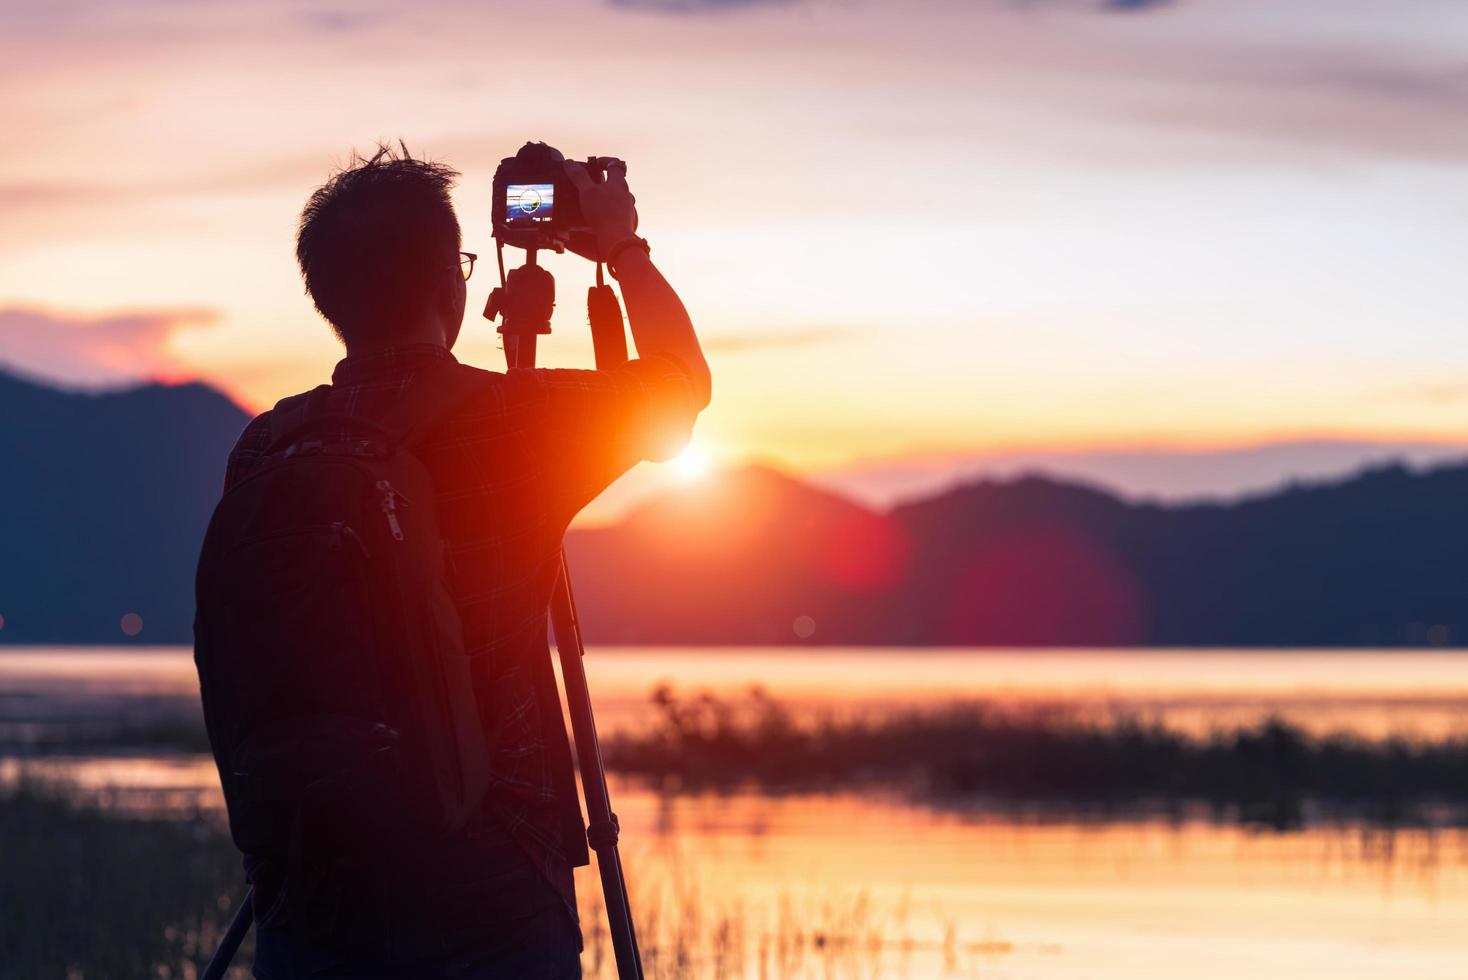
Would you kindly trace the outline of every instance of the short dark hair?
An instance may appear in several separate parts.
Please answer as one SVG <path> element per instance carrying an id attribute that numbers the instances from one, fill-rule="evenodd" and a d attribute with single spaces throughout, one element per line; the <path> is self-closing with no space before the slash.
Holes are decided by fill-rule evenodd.
<path id="1" fill-rule="evenodd" d="M 448 194 L 460 174 L 444 165 L 414 158 L 400 141 L 401 152 L 381 143 L 370 157 L 354 152 L 346 165 L 311 195 L 301 215 L 295 251 L 307 292 L 318 310 L 344 341 L 377 338 L 422 312 L 435 278 L 453 265 L 461 245 L 461 232 Z"/>

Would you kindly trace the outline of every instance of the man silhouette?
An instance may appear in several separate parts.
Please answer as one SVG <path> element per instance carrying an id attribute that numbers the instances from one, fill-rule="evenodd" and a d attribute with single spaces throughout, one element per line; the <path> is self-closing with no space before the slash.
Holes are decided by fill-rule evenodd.
<path id="1" fill-rule="evenodd" d="M 580 937 L 571 871 L 588 860 L 569 749 L 547 646 L 547 611 L 563 533 L 576 512 L 640 459 L 666 458 L 680 448 L 710 396 L 710 375 L 688 314 L 635 233 L 637 216 L 622 164 L 614 162 L 599 183 L 579 164 L 566 165 L 598 244 L 621 288 L 638 357 L 612 370 L 513 370 L 497 374 L 459 364 L 451 352 L 461 330 L 473 257 L 465 253 L 449 193 L 457 174 L 446 167 L 383 148 L 369 158 L 358 157 L 312 194 L 301 217 L 296 252 L 307 293 L 347 348 L 326 392 L 326 418 L 341 417 L 342 432 L 389 417 L 398 405 L 431 397 L 445 370 L 475 376 L 473 392 L 432 428 L 414 450 L 431 476 L 437 520 L 453 566 L 453 596 L 468 653 L 487 668 L 474 682 L 489 754 L 489 787 L 483 806 L 462 833 L 439 839 L 402 842 L 413 862 L 380 882 L 367 873 L 333 883 L 331 867 L 314 867 L 309 883 L 294 861 L 246 852 L 246 869 L 256 889 L 256 977 L 267 980 L 307 977 L 579 978 Z M 275 448 L 269 411 L 250 422 L 228 459 L 226 490 L 260 470 Z M 305 913 L 289 897 L 309 888 L 314 895 L 340 895 L 336 905 L 319 900 Z M 370 903 L 374 936 L 354 936 L 350 922 Z"/>

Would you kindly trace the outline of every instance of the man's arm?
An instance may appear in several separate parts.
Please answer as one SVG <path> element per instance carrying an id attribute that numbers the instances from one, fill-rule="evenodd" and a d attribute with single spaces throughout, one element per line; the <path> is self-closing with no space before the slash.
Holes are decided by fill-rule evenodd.
<path id="1" fill-rule="evenodd" d="M 693 384 L 697 411 L 708 405 L 711 391 L 710 373 L 689 315 L 680 298 L 641 247 L 623 248 L 617 258 L 617 275 L 627 312 L 631 333 L 639 356 L 670 354 L 687 368 Z M 596 183 L 581 163 L 567 161 L 566 168 L 579 193 L 583 212 L 596 235 L 600 254 L 607 255 L 613 247 L 633 237 L 637 224 L 635 201 L 626 181 L 626 165 L 617 160 L 608 164 L 606 182 Z"/>

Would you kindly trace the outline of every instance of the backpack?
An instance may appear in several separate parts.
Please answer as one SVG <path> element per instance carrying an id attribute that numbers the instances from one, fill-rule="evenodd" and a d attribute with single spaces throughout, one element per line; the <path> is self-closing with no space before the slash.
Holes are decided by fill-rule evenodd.
<path id="1" fill-rule="evenodd" d="M 209 738 L 220 773 L 232 836 L 239 849 L 282 868 L 296 893 L 307 882 L 382 866 L 384 855 L 462 831 L 480 808 L 490 782 L 486 733 L 472 684 L 477 667 L 467 654 L 451 590 L 450 558 L 437 526 L 433 488 L 427 469 L 412 451 L 425 435 L 485 381 L 457 368 L 411 385 L 399 416 L 385 426 L 328 411 L 329 385 L 280 401 L 270 418 L 270 444 L 260 465 L 225 494 L 216 507 L 203 544 L 196 577 L 195 653 Z"/>

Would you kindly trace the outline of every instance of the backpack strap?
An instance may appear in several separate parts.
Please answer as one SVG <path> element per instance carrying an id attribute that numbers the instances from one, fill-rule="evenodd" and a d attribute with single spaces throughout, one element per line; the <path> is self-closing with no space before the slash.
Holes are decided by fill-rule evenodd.
<path id="1" fill-rule="evenodd" d="M 304 425 L 307 418 L 309 407 L 313 400 L 319 405 L 325 400 L 325 395 L 330 389 L 330 385 L 320 385 L 307 392 L 282 398 L 275 405 L 270 414 L 270 430 L 271 440 L 266 449 L 266 454 L 272 454 L 280 450 L 294 438 Z"/>
<path id="2" fill-rule="evenodd" d="M 269 456 L 282 451 L 312 430 L 332 426 L 361 428 L 386 441 L 390 452 L 415 448 L 473 395 L 486 389 L 495 376 L 489 372 L 463 368 L 457 364 L 434 369 L 416 378 L 405 390 L 390 419 L 376 422 L 351 414 L 330 411 L 329 402 L 332 385 L 324 384 L 304 393 L 281 399 L 271 412 L 270 425 L 271 440 L 265 452 Z"/>
<path id="3" fill-rule="evenodd" d="M 270 421 L 271 440 L 265 451 L 265 455 L 272 455 L 285 449 L 310 431 L 331 426 L 363 428 L 380 437 L 391 437 L 389 433 L 381 426 L 369 420 L 349 414 L 330 411 L 329 402 L 332 385 L 323 384 L 307 392 L 281 399 L 271 412 Z"/>

